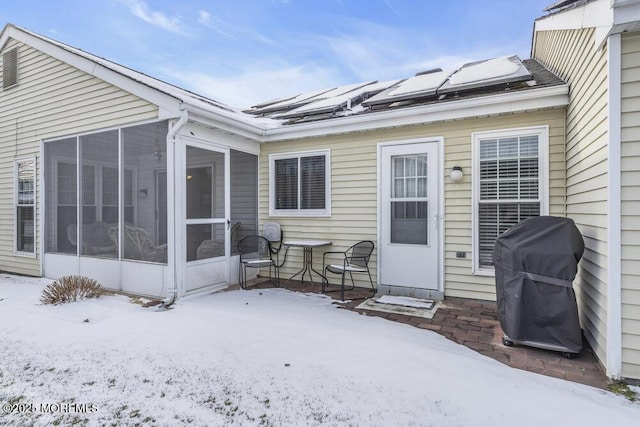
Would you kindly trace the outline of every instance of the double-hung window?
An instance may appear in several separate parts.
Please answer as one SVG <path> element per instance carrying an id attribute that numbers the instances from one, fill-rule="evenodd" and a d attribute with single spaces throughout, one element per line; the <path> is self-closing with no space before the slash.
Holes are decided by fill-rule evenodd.
<path id="1" fill-rule="evenodd" d="M 15 175 L 16 179 L 15 192 L 15 219 L 15 245 L 16 253 L 26 254 L 31 256 L 35 255 L 35 189 L 36 177 L 35 158 L 28 158 L 15 161 Z"/>
<path id="2" fill-rule="evenodd" d="M 270 215 L 297 216 L 330 216 L 331 212 L 330 205 L 330 150 L 315 151 L 270 155 L 269 160 L 270 182 Z"/>
<path id="3" fill-rule="evenodd" d="M 538 127 L 492 132 L 473 133 L 474 177 L 473 195 L 474 213 L 474 251 L 474 272 L 493 274 L 492 252 L 497 238 L 509 228 L 528 218 L 548 214 L 547 188 L 548 184 L 547 170 L 548 156 L 548 127 Z"/>

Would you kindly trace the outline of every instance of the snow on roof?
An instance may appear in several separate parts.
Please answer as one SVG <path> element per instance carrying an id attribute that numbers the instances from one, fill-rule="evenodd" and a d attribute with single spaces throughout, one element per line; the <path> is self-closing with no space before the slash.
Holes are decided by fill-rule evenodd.
<path id="1" fill-rule="evenodd" d="M 446 80 L 450 73 L 442 70 L 418 75 L 406 80 L 399 84 L 397 88 L 388 93 L 389 96 L 397 96 L 412 93 L 434 91 Z"/>
<path id="2" fill-rule="evenodd" d="M 505 90 L 504 85 L 510 90 L 532 87 L 541 87 L 539 79 L 545 80 L 543 86 L 563 84 L 561 80 L 540 66 L 535 78 L 537 85 L 525 85 L 518 83 L 534 78 L 517 56 L 508 56 L 467 64 L 447 79 L 448 73 L 438 70 L 422 73 L 410 78 L 383 82 L 365 82 L 318 90 L 281 98 L 255 105 L 250 109 L 243 111 L 160 80 L 111 61 L 8 23 L 0 34 L 2 38 L 24 35 L 24 39 L 32 37 L 44 42 L 46 46 L 40 46 L 44 51 L 118 86 L 126 82 L 121 77 L 134 83 L 124 90 L 129 90 L 167 110 L 171 114 L 176 114 L 180 103 L 202 115 L 219 116 L 225 123 L 235 127 L 246 128 L 250 134 L 297 123 L 327 119 L 348 115 L 355 115 L 428 103 L 434 103 L 456 99 L 462 96 L 488 96 Z M 57 48 L 76 56 L 69 57 L 57 50 Z M 455 98 L 447 96 L 455 91 Z M 156 97 L 153 92 L 166 97 Z M 38 40 L 29 40 L 37 45 Z M 102 71 L 95 64 L 104 67 Z M 175 105 L 170 99 L 177 101 Z"/>
<path id="3" fill-rule="evenodd" d="M 352 100 L 359 98 L 365 98 L 372 94 L 376 94 L 396 84 L 399 80 L 390 80 L 392 81 L 364 83 L 353 85 L 356 88 L 337 96 L 328 97 L 329 93 L 319 96 L 320 99 L 273 117 L 286 117 L 314 111 L 319 111 L 332 110 L 343 106 Z M 331 91 L 336 93 L 337 90 Z"/>
<path id="4" fill-rule="evenodd" d="M 449 79 L 449 83 L 453 85 L 460 85 L 508 76 L 518 71 L 522 65 L 516 55 L 504 56 L 476 63 L 469 64 L 464 66 L 454 73 Z"/>
<path id="5" fill-rule="evenodd" d="M 245 111 L 260 114 L 263 113 L 284 110 L 291 106 L 300 105 L 311 102 L 311 99 L 315 98 L 327 92 L 335 90 L 336 88 L 323 89 L 303 93 L 293 97 L 285 97 L 280 101 L 272 103 L 265 103 L 260 106 L 255 106 L 250 109 Z"/>

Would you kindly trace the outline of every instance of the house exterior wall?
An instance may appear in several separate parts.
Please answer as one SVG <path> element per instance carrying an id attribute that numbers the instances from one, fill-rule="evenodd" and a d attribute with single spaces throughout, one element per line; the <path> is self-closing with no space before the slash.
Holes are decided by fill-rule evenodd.
<path id="1" fill-rule="evenodd" d="M 322 250 L 343 250 L 359 240 L 377 240 L 377 197 L 377 145 L 381 143 L 424 138 L 444 137 L 444 169 L 442 173 L 445 198 L 444 220 L 445 272 L 445 296 L 495 300 L 495 278 L 486 276 L 474 275 L 472 271 L 472 155 L 471 136 L 473 132 L 508 129 L 543 125 L 549 127 L 549 202 L 551 215 L 565 216 L 564 170 L 565 109 L 553 109 L 543 111 L 461 120 L 425 125 L 263 144 L 261 151 L 259 170 L 259 209 L 260 227 L 264 222 L 276 221 L 281 224 L 286 239 L 314 238 L 331 240 L 334 244 L 330 249 L 322 248 L 315 253 L 314 262 L 317 270 L 321 269 Z M 310 218 L 269 216 L 269 155 L 329 148 L 331 160 L 331 218 Z M 281 278 L 294 274 L 302 264 L 302 249 L 290 248 L 286 264 L 281 273 Z M 462 167 L 465 175 L 461 183 L 453 183 L 448 176 L 454 165 Z M 456 259 L 456 251 L 467 251 L 467 259 Z M 376 250 L 370 266 L 374 272 L 377 265 Z M 360 282 L 360 286 L 368 286 L 368 282 Z"/>
<path id="2" fill-rule="evenodd" d="M 621 104 L 622 108 L 621 129 L 621 190 L 622 258 L 622 376 L 626 378 L 640 378 L 640 32 L 622 34 Z"/>
<path id="3" fill-rule="evenodd" d="M 4 49 L 18 48 L 18 86 L 0 90 L 0 177 L 0 270 L 22 274 L 40 275 L 39 251 L 41 240 L 41 229 L 36 230 L 36 258 L 14 256 L 14 159 L 31 155 L 37 156 L 37 177 L 40 177 L 40 142 L 45 139 L 74 134 L 157 118 L 159 109 L 154 105 L 15 40 L 9 40 Z M 36 221 L 38 225 L 42 211 L 41 206 L 36 202 Z M 38 198 L 42 189 L 38 178 L 36 192 Z"/>
<path id="4" fill-rule="evenodd" d="M 606 360 L 607 314 L 608 216 L 607 206 L 608 192 L 608 101 L 607 48 L 596 45 L 594 28 L 568 30 L 538 31 L 534 34 L 533 57 L 570 85 L 570 103 L 567 109 L 566 128 L 567 132 L 566 161 L 566 215 L 574 220 L 584 237 L 585 250 L 575 282 L 582 326 L 586 337 L 601 361 Z"/>

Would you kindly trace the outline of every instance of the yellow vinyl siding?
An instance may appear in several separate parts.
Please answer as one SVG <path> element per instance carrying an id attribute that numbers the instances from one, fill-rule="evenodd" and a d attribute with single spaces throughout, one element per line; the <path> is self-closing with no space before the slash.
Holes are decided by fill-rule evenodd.
<path id="1" fill-rule="evenodd" d="M 640 32 L 622 34 L 622 59 L 621 92 L 622 96 L 621 141 L 621 179 L 622 183 L 621 196 L 621 205 L 622 245 L 621 250 L 622 274 L 622 376 L 628 378 L 640 378 Z"/>
<path id="2" fill-rule="evenodd" d="M 570 104 L 567 109 L 566 130 L 567 134 L 566 157 L 566 215 L 575 221 L 585 239 L 585 251 L 575 283 L 577 296 L 581 310 L 581 323 L 587 338 L 600 360 L 605 360 L 607 322 L 607 243 L 608 156 L 607 49 L 595 45 L 595 30 L 591 28 L 576 30 L 540 31 L 534 35 L 534 58 L 570 84 Z"/>
<path id="3" fill-rule="evenodd" d="M 158 118 L 158 107 L 26 45 L 10 39 L 4 49 L 18 48 L 18 85 L 0 92 L 0 263 L 5 270 L 21 274 L 40 275 L 39 252 L 42 230 L 38 227 L 36 231 L 36 258 L 14 256 L 14 159 L 30 155 L 37 155 L 37 197 L 41 195 L 40 180 L 40 142 L 45 139 L 81 133 L 146 120 Z M 36 212 L 38 225 L 42 207 L 37 203 Z"/>
<path id="4" fill-rule="evenodd" d="M 323 250 L 343 250 L 357 241 L 367 239 L 377 243 L 377 147 L 378 143 L 425 138 L 444 137 L 444 167 L 442 180 L 445 184 L 445 226 L 444 230 L 445 254 L 445 296 L 495 300 L 495 278 L 472 274 L 471 136 L 473 132 L 545 125 L 549 125 L 550 153 L 550 211 L 552 215 L 564 216 L 564 108 L 543 111 L 456 121 L 334 136 L 265 144 L 261 147 L 259 208 L 261 224 L 272 220 L 281 223 L 286 239 L 311 238 L 332 240 L 334 244 L 331 248 L 319 248 L 314 253 L 314 265 L 320 271 Z M 310 218 L 268 217 L 269 179 L 268 158 L 270 154 L 296 152 L 316 149 L 331 149 L 332 214 L 330 218 Z M 302 250 L 293 247 L 289 252 L 286 265 L 280 275 L 285 278 L 296 272 L 302 264 Z M 448 177 L 453 165 L 462 166 L 464 173 L 463 182 L 453 184 Z M 455 256 L 457 251 L 467 252 L 467 258 L 458 260 Z M 371 266 L 375 274 L 377 262 L 375 250 Z M 367 286 L 362 280 L 358 285 Z"/>

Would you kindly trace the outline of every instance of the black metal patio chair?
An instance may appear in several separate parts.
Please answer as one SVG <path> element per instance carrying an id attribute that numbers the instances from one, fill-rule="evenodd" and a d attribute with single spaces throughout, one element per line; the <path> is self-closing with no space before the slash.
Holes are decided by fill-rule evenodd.
<path id="1" fill-rule="evenodd" d="M 279 280 L 276 264 L 272 257 L 273 253 L 269 240 L 262 236 L 256 235 L 250 235 L 241 239 L 238 244 L 238 249 L 240 254 L 239 271 L 239 280 L 241 288 L 246 289 L 246 268 L 257 268 L 259 269 L 269 267 L 269 279 L 273 285 L 272 274 L 272 268 L 274 268 L 276 273 L 276 286 L 278 286 Z"/>
<path id="2" fill-rule="evenodd" d="M 338 251 L 328 251 L 323 254 L 323 270 L 324 274 L 322 286 L 323 294 L 328 283 L 327 272 L 341 276 L 341 300 L 344 300 L 345 282 L 345 276 L 348 272 L 352 283 L 351 291 L 355 288 L 355 283 L 353 277 L 353 273 L 367 273 L 372 287 L 373 297 L 377 291 L 372 279 L 368 264 L 372 253 L 374 249 L 374 243 L 368 240 L 359 242 L 342 252 Z M 337 258 L 336 255 L 341 255 L 341 263 L 327 264 L 328 258 Z"/>

